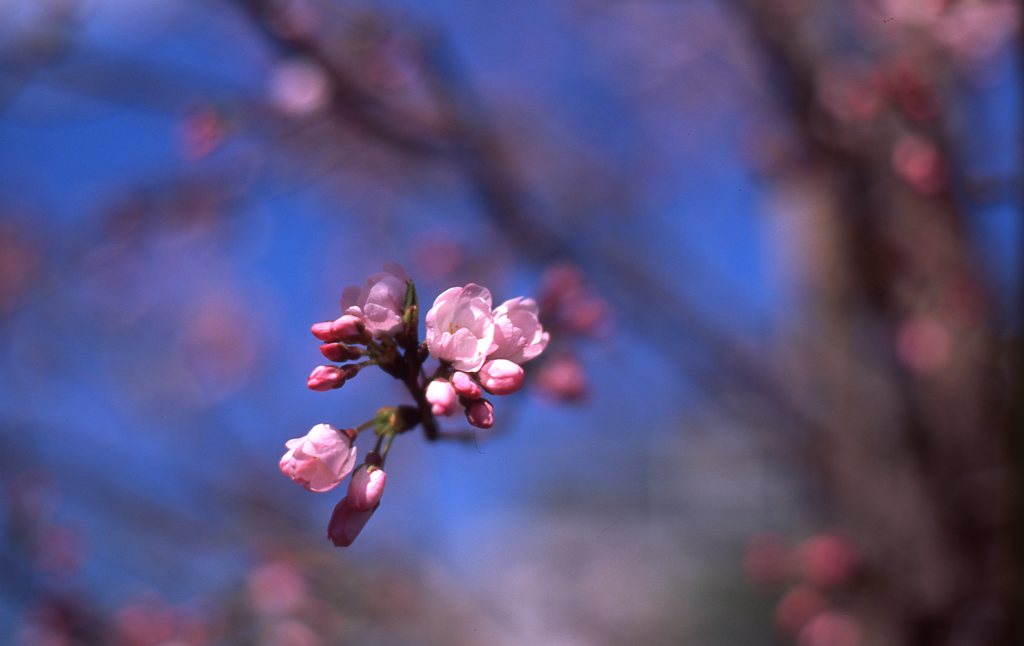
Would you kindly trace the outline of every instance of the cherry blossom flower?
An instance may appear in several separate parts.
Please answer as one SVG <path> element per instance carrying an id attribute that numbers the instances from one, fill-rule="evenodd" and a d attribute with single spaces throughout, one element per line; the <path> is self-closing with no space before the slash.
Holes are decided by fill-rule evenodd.
<path id="1" fill-rule="evenodd" d="M 372 511 L 379 504 L 383 494 L 386 481 L 386 472 L 376 465 L 368 464 L 361 467 L 355 471 L 350 482 L 347 495 L 348 505 L 357 511 Z"/>
<path id="2" fill-rule="evenodd" d="M 480 369 L 491 349 L 495 331 L 491 310 L 492 299 L 488 289 L 471 283 L 463 287 L 453 287 L 439 295 L 426 316 L 426 340 L 430 353 L 437 358 L 452 363 L 456 369 L 472 373 Z"/>
<path id="3" fill-rule="evenodd" d="M 308 490 L 315 492 L 325 492 L 334 488 L 351 472 L 355 465 L 357 450 L 352 444 L 353 432 L 339 430 L 328 424 L 316 424 L 304 437 L 288 440 L 285 445 L 288 450 L 280 460 L 280 470 L 287 476 Z"/>
<path id="4" fill-rule="evenodd" d="M 538 319 L 538 305 L 533 299 L 520 297 L 505 301 L 493 311 L 494 331 L 494 346 L 489 355 L 489 359 L 506 359 L 521 364 L 538 356 L 548 344 L 549 334 L 545 332 Z"/>
<path id="5" fill-rule="evenodd" d="M 403 268 L 395 263 L 385 263 L 383 271 L 372 275 L 367 279 L 361 288 L 353 287 L 345 288 L 341 300 L 341 307 L 344 313 L 362 318 L 368 331 L 377 338 L 398 332 L 401 328 L 408 277 Z"/>
<path id="6" fill-rule="evenodd" d="M 481 368 L 479 373 L 482 386 L 489 392 L 496 395 L 506 395 L 516 392 L 522 387 L 525 377 L 524 369 L 518 364 L 506 358 L 486 361 Z"/>
<path id="7" fill-rule="evenodd" d="M 431 405 L 433 415 L 448 416 L 453 414 L 457 406 L 458 398 L 455 389 L 449 381 L 441 379 L 435 379 L 426 387 L 425 396 L 427 400 Z"/>

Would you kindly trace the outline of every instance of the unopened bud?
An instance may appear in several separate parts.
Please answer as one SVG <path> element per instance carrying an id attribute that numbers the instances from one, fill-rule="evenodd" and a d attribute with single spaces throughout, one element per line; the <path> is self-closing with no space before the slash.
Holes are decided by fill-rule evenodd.
<path id="1" fill-rule="evenodd" d="M 522 387 L 525 377 L 524 369 L 515 362 L 505 359 L 499 359 L 485 362 L 478 373 L 483 387 L 489 392 L 496 395 L 506 395 L 516 392 Z"/>
<path id="2" fill-rule="evenodd" d="M 333 321 L 315 323 L 311 328 L 312 334 L 317 338 L 326 342 L 361 343 L 367 340 L 365 324 L 361 318 L 354 315 L 346 314 Z"/>
<path id="3" fill-rule="evenodd" d="M 357 511 L 372 511 L 379 504 L 383 494 L 386 481 L 386 472 L 377 466 L 366 464 L 355 471 L 350 481 L 347 495 L 348 505 Z"/>
<path id="4" fill-rule="evenodd" d="M 457 407 L 458 399 L 454 388 L 447 380 L 437 379 L 428 384 L 426 389 L 425 396 L 427 400 L 431 405 L 433 414 L 439 416 L 449 416 L 453 414 Z"/>
<path id="5" fill-rule="evenodd" d="M 375 508 L 364 511 L 360 511 L 353 508 L 346 497 L 337 504 L 330 519 L 327 530 L 328 537 L 336 547 L 346 547 L 352 544 L 364 527 L 374 512 Z"/>
<path id="6" fill-rule="evenodd" d="M 363 355 L 363 351 L 340 342 L 338 343 L 329 343 L 320 345 L 320 350 L 324 357 L 331 361 L 340 362 L 357 359 Z"/>
<path id="7" fill-rule="evenodd" d="M 478 399 L 470 403 L 466 408 L 466 417 L 468 422 L 473 426 L 484 429 L 488 429 L 492 427 L 494 422 L 493 407 L 490 402 L 485 399 Z"/>
<path id="8" fill-rule="evenodd" d="M 465 372 L 457 371 L 452 376 L 450 381 L 456 393 L 461 397 L 469 399 L 478 399 L 481 395 L 481 390 L 479 385 Z"/>
<path id="9" fill-rule="evenodd" d="M 344 383 L 347 377 L 346 370 L 332 366 L 316 366 L 308 378 L 307 385 L 309 389 L 317 391 L 325 391 L 341 387 Z"/>

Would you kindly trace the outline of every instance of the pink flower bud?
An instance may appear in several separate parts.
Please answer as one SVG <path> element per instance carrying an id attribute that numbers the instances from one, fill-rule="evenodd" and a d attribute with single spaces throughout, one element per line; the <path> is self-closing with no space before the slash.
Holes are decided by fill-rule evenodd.
<path id="1" fill-rule="evenodd" d="M 488 429 L 492 427 L 494 422 L 493 407 L 490 402 L 485 399 L 479 399 L 470 403 L 466 408 L 466 413 L 467 421 L 472 425 L 484 429 Z"/>
<path id="2" fill-rule="evenodd" d="M 311 327 L 311 333 L 317 338 L 324 341 L 328 341 L 331 340 L 331 331 L 333 323 L 332 321 L 327 321 L 321 322 L 314 323 Z"/>
<path id="3" fill-rule="evenodd" d="M 331 361 L 340 362 L 357 359 L 363 355 L 363 351 L 357 348 L 352 347 L 342 343 L 328 343 L 320 345 L 320 350 L 324 357 Z"/>
<path id="4" fill-rule="evenodd" d="M 452 376 L 450 381 L 456 393 L 461 397 L 469 399 L 478 399 L 481 395 L 481 390 L 479 385 L 465 372 L 457 371 Z"/>
<path id="5" fill-rule="evenodd" d="M 323 341 L 330 342 L 361 343 L 366 340 L 366 328 L 362 319 L 356 315 L 346 314 L 333 321 L 315 323 L 311 328 L 312 335 Z"/>
<path id="6" fill-rule="evenodd" d="M 340 430 L 328 424 L 317 424 L 303 437 L 289 440 L 285 445 L 288 450 L 282 457 L 279 464 L 281 472 L 308 490 L 315 492 L 323 492 L 332 489 L 346 476 L 351 472 L 356 460 L 356 448 L 351 445 L 355 432 L 350 429 Z"/>
<path id="7" fill-rule="evenodd" d="M 425 394 L 427 401 L 432 405 L 432 414 L 440 416 L 449 416 L 453 414 L 456 409 L 458 401 L 455 389 L 448 381 L 440 379 L 435 379 L 427 386 Z"/>
<path id="8" fill-rule="evenodd" d="M 332 366 L 317 366 L 310 375 L 307 381 L 307 385 L 311 390 L 320 391 L 326 391 L 332 389 L 341 387 L 344 383 L 346 379 L 346 371 L 340 368 Z"/>
<path id="9" fill-rule="evenodd" d="M 327 530 L 328 537 L 336 547 L 346 547 L 352 544 L 364 527 L 374 512 L 375 508 L 364 511 L 360 511 L 353 508 L 346 497 L 337 504 L 330 519 Z"/>
<path id="10" fill-rule="evenodd" d="M 518 364 L 506 359 L 498 359 L 485 362 L 479 373 L 481 383 L 488 392 L 497 395 L 506 395 L 516 392 L 522 387 L 525 377 L 524 369 Z"/>
<path id="11" fill-rule="evenodd" d="M 367 464 L 356 470 L 350 481 L 347 495 L 348 505 L 357 511 L 371 511 L 377 507 L 382 497 L 386 481 L 386 472 L 377 466 Z"/>

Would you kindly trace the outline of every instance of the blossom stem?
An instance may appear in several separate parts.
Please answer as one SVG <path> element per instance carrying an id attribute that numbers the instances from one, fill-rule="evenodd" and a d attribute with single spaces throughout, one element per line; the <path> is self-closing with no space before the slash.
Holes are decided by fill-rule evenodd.
<path id="1" fill-rule="evenodd" d="M 421 420 L 426 438 L 431 441 L 437 440 L 439 436 L 439 431 L 436 420 L 433 414 L 431 405 L 426 398 L 424 389 L 418 382 L 418 369 L 406 377 L 403 381 L 414 400 L 415 400 L 421 414 Z"/>

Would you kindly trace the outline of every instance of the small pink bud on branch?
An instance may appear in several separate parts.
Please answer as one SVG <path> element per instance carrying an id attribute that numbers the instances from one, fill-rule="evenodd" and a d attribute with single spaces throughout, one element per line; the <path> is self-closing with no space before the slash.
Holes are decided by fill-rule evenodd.
<path id="1" fill-rule="evenodd" d="M 312 334 L 317 338 L 326 342 L 362 343 L 369 339 L 364 322 L 360 317 L 350 314 L 346 314 L 333 321 L 315 323 L 311 328 Z"/>
<path id="2" fill-rule="evenodd" d="M 431 411 L 436 416 L 450 416 L 455 412 L 458 402 L 458 398 L 455 390 L 451 383 L 446 380 L 440 379 L 435 379 L 426 388 L 425 396 L 427 400 L 431 405 Z"/>
<path id="3" fill-rule="evenodd" d="M 320 346 L 320 350 L 324 357 L 331 361 L 340 362 L 358 359 L 364 354 L 364 351 L 358 348 L 352 347 L 340 342 L 323 344 Z"/>
<path id="4" fill-rule="evenodd" d="M 308 388 L 315 391 L 324 391 L 339 388 L 343 385 L 348 377 L 347 371 L 342 368 L 331 366 L 316 366 L 308 378 L 307 383 Z"/>
<path id="5" fill-rule="evenodd" d="M 479 385 L 474 381 L 470 375 L 464 372 L 456 371 L 452 376 L 450 381 L 456 393 L 461 397 L 468 399 L 478 399 L 481 395 L 481 390 Z"/>
<path id="6" fill-rule="evenodd" d="M 380 503 L 386 482 L 386 474 L 384 470 L 375 465 L 365 464 L 354 472 L 349 484 L 347 496 L 348 505 L 357 511 L 372 511 Z"/>
<path id="7" fill-rule="evenodd" d="M 352 544 L 364 527 L 376 509 L 360 511 L 351 506 L 347 497 L 341 500 L 336 506 L 329 521 L 327 531 L 328 537 L 336 547 L 346 547 Z"/>
<path id="8" fill-rule="evenodd" d="M 317 424 L 304 437 L 288 440 L 285 445 L 287 450 L 280 460 L 279 467 L 283 474 L 310 491 L 321 492 L 330 490 L 352 471 L 356 460 L 356 450 L 353 444 L 355 433 L 353 429 L 338 429 L 328 424 Z"/>
<path id="9" fill-rule="evenodd" d="M 484 429 L 488 429 L 492 427 L 494 423 L 493 407 L 491 403 L 485 399 L 478 399 L 469 403 L 466 408 L 466 417 L 468 422 L 473 426 Z"/>
<path id="10" fill-rule="evenodd" d="M 518 364 L 508 359 L 498 359 L 485 362 L 481 368 L 479 375 L 482 386 L 489 392 L 496 395 L 506 395 L 514 393 L 522 387 L 525 377 L 524 369 Z"/>

